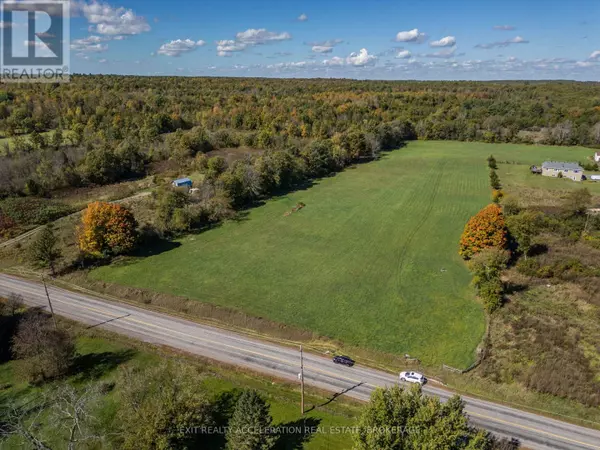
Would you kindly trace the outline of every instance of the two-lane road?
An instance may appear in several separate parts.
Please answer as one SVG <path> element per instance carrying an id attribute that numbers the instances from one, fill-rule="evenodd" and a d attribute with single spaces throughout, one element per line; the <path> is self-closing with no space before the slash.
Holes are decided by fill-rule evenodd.
<path id="1" fill-rule="evenodd" d="M 299 354 L 296 349 L 258 340 L 247 336 L 121 303 L 111 302 L 90 296 L 49 286 L 55 313 L 73 320 L 97 326 L 147 342 L 167 346 L 237 366 L 247 368 L 283 379 L 297 382 L 299 369 Z M 600 450 L 600 431 L 586 428 L 482 400 L 463 396 L 471 423 L 501 435 L 518 438 L 525 447 L 540 449 L 567 449 Z M 304 359 L 306 384 L 362 400 L 368 400 L 370 393 L 375 387 L 397 384 L 397 375 L 359 366 L 350 368 L 334 365 L 331 359 L 305 352 Z M 30 306 L 48 306 L 43 286 L 38 283 L 11 276 L 0 274 L 0 296 L 6 296 L 12 293 L 20 294 Z M 453 393 L 428 384 L 424 388 L 425 393 L 447 399 Z"/>

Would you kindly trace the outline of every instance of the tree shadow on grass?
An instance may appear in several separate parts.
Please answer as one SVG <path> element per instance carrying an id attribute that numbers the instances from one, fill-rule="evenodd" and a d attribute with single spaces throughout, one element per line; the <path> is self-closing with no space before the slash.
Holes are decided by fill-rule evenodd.
<path id="1" fill-rule="evenodd" d="M 130 360 L 135 356 L 137 352 L 131 349 L 114 352 L 93 353 L 76 356 L 72 366 L 71 373 L 81 381 L 87 381 L 97 379 L 112 371 L 122 364 Z"/>
<path id="2" fill-rule="evenodd" d="M 322 419 L 309 417 L 307 418 L 303 418 L 290 422 L 277 424 L 276 427 L 282 428 L 283 432 L 279 434 L 274 448 L 276 450 L 301 450 L 312 438 L 313 434 L 320 423 Z"/>
<path id="3" fill-rule="evenodd" d="M 146 257 L 151 256 L 158 255 L 162 253 L 170 251 L 181 246 L 181 242 L 172 241 L 165 239 L 157 239 L 152 241 L 146 242 L 142 244 L 129 254 L 129 256 L 136 257 Z"/>

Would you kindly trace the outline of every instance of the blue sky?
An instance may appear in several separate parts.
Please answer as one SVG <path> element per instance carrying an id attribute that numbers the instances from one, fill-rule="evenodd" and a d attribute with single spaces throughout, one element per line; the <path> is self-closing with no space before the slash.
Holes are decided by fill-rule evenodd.
<path id="1" fill-rule="evenodd" d="M 410 0 L 343 0 L 222 1 L 208 0 L 170 2 L 144 0 L 74 1 L 71 22 L 71 64 L 74 72 L 155 75 L 185 75 L 295 77 L 340 77 L 384 79 L 571 79 L 600 81 L 600 0 L 594 0 Z"/>

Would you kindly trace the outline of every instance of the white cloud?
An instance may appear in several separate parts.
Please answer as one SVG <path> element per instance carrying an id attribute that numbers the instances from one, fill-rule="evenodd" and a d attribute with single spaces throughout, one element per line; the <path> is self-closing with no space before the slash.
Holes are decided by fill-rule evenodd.
<path id="1" fill-rule="evenodd" d="M 245 31 L 237 33 L 235 40 L 222 40 L 216 41 L 217 51 L 218 56 L 230 56 L 235 52 L 243 51 L 251 47 L 271 43 L 279 42 L 291 39 L 291 35 L 286 32 L 278 33 L 269 31 L 265 29 L 249 29 Z"/>
<path id="2" fill-rule="evenodd" d="M 501 31 L 511 31 L 516 29 L 516 27 L 509 25 L 497 25 L 493 27 L 494 30 Z"/>
<path id="3" fill-rule="evenodd" d="M 395 41 L 400 42 L 408 42 L 421 43 L 425 41 L 427 37 L 425 33 L 422 33 L 416 28 L 409 31 L 402 31 L 397 33 Z"/>
<path id="4" fill-rule="evenodd" d="M 316 53 L 331 53 L 333 49 L 333 47 L 329 46 L 322 46 L 316 45 L 312 47 L 312 51 Z"/>
<path id="5" fill-rule="evenodd" d="M 150 31 L 151 28 L 144 17 L 138 16 L 130 9 L 122 7 L 115 8 L 106 3 L 98 2 L 94 0 L 93 2 L 80 4 L 79 6 L 81 13 L 88 21 L 91 24 L 90 31 L 105 35 L 109 35 L 113 36 L 120 35 L 135 35 Z"/>
<path id="6" fill-rule="evenodd" d="M 588 59 L 591 60 L 600 60 L 600 50 L 599 50 L 592 52 Z"/>
<path id="7" fill-rule="evenodd" d="M 103 58 L 103 59 L 98 60 L 99 63 L 104 64 L 108 62 L 108 60 Z"/>
<path id="8" fill-rule="evenodd" d="M 335 56 L 330 59 L 326 60 L 323 61 L 323 64 L 329 66 L 343 66 L 346 62 L 344 58 L 339 57 Z"/>
<path id="9" fill-rule="evenodd" d="M 439 40 L 430 42 L 429 46 L 434 47 L 450 47 L 455 45 L 456 43 L 456 38 L 453 36 L 447 36 L 445 37 L 444 37 Z"/>
<path id="10" fill-rule="evenodd" d="M 340 39 L 333 39 L 335 40 L 330 40 L 319 42 L 311 42 L 306 45 L 312 45 L 312 51 L 316 53 L 331 53 L 334 47 L 344 41 Z"/>
<path id="11" fill-rule="evenodd" d="M 78 52 L 88 53 L 89 52 L 96 53 L 103 52 L 107 50 L 109 45 L 102 43 L 107 40 L 106 38 L 94 35 L 87 36 L 89 37 L 78 39 L 72 40 L 70 46 L 71 50 Z"/>
<path id="12" fill-rule="evenodd" d="M 237 52 L 245 50 L 247 46 L 246 44 L 236 42 L 235 40 L 221 40 L 216 42 L 217 48 L 217 52 L 218 56 L 231 56 L 233 52 Z"/>
<path id="13" fill-rule="evenodd" d="M 291 35 L 287 32 L 279 33 L 271 32 L 263 28 L 264 29 L 249 29 L 243 32 L 236 33 L 236 41 L 250 45 L 259 45 L 264 44 L 270 42 L 282 41 L 291 39 Z"/>
<path id="14" fill-rule="evenodd" d="M 299 21 L 303 22 L 308 20 L 308 16 L 304 13 L 300 15 L 297 19 Z"/>
<path id="15" fill-rule="evenodd" d="M 182 39 L 178 39 L 162 45 L 157 51 L 157 55 L 158 54 L 169 56 L 178 57 L 184 53 L 190 52 L 201 46 L 205 45 L 205 41 L 202 40 L 194 41 L 190 39 L 180 40 Z"/>
<path id="16" fill-rule="evenodd" d="M 348 57 L 344 58 L 338 57 L 336 56 L 329 59 L 323 61 L 323 65 L 330 66 L 351 66 L 358 67 L 371 66 L 375 64 L 378 58 L 374 55 L 368 53 L 367 49 L 363 48 L 359 52 L 355 52 L 351 53 Z"/>
<path id="17" fill-rule="evenodd" d="M 455 56 L 456 48 L 457 47 L 451 47 L 453 48 L 445 49 L 441 50 L 437 52 L 431 53 L 424 55 L 425 57 L 432 58 L 437 58 L 446 59 L 451 58 Z"/>
<path id="18" fill-rule="evenodd" d="M 494 42 L 486 44 L 479 44 L 474 47 L 484 49 L 489 49 L 507 47 L 514 44 L 527 44 L 530 42 L 520 36 L 517 36 L 514 38 L 503 41 Z"/>
<path id="19" fill-rule="evenodd" d="M 396 58 L 401 59 L 407 59 L 411 58 L 412 55 L 410 51 L 406 50 L 398 50 L 395 56 Z"/>
<path id="20" fill-rule="evenodd" d="M 587 61 L 579 61 L 574 64 L 578 67 L 585 68 L 596 66 L 595 65 L 593 62 Z"/>
<path id="21" fill-rule="evenodd" d="M 375 64 L 377 57 L 373 55 L 368 54 L 367 49 L 363 48 L 358 53 L 356 52 L 351 53 L 346 59 L 346 64 L 350 65 L 362 67 L 363 66 Z"/>

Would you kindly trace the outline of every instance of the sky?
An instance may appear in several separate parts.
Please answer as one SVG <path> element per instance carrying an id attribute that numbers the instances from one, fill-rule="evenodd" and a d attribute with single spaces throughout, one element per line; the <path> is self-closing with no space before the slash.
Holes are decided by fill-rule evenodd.
<path id="1" fill-rule="evenodd" d="M 339 77 L 363 79 L 483 80 L 496 79 L 567 79 L 600 81 L 600 0 L 306 0 L 252 1 L 182 0 L 176 1 L 142 0 L 78 1 L 71 2 L 71 72 L 154 75 L 213 76 L 316 77 Z"/>

